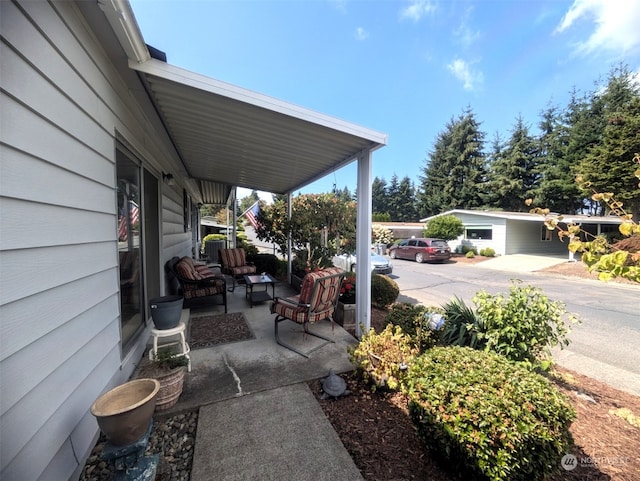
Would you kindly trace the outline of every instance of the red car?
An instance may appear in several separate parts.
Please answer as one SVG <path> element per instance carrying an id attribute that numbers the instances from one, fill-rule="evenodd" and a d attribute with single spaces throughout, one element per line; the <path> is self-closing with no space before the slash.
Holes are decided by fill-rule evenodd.
<path id="1" fill-rule="evenodd" d="M 451 250 L 447 242 L 441 239 L 427 238 L 413 238 L 404 240 L 395 245 L 390 248 L 389 255 L 393 259 L 403 259 L 414 260 L 419 263 L 431 261 L 434 262 L 444 262 L 451 258 Z"/>

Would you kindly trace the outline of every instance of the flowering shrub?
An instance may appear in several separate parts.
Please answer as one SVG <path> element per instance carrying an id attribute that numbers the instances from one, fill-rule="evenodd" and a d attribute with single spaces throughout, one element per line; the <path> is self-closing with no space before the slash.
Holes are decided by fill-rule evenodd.
<path id="1" fill-rule="evenodd" d="M 348 272 L 343 280 L 340 291 L 340 301 L 346 304 L 351 304 L 355 303 L 356 287 L 356 282 L 355 273 L 351 272 Z"/>

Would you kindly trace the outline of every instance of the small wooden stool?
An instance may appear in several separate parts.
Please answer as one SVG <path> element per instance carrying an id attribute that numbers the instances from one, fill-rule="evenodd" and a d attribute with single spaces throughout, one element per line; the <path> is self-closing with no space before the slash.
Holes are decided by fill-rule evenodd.
<path id="1" fill-rule="evenodd" d="M 180 339 L 179 341 L 161 345 L 161 347 L 176 345 L 180 346 L 181 351 L 175 355 L 179 356 L 183 356 L 187 358 L 188 362 L 188 372 L 191 372 L 191 363 L 189 354 L 190 350 L 185 338 L 186 323 L 180 322 L 176 328 L 160 330 L 153 328 L 150 330 L 153 337 L 153 346 L 149 351 L 149 359 L 153 360 L 158 350 L 158 339 L 162 337 L 169 337 L 179 335 Z"/>

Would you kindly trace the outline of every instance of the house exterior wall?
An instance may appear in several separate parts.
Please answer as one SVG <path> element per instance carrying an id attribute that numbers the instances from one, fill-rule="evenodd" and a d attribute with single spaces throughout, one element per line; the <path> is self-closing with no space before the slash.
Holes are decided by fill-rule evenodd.
<path id="1" fill-rule="evenodd" d="M 550 240 L 542 240 L 543 228 L 543 222 L 524 221 L 508 219 L 507 224 L 506 254 L 525 254 L 546 255 L 567 254 L 567 244 L 560 242 L 556 233 L 551 232 Z"/>
<path id="2" fill-rule="evenodd" d="M 178 162 L 158 121 L 147 114 L 153 110 L 138 101 L 142 85 L 131 85 L 125 74 L 126 56 L 116 60 L 106 50 L 76 4 L 69 2 L 0 2 L 1 41 L 0 70 L 1 87 L 0 182 L 0 339 L 0 480 L 47 479 L 76 479 L 98 435 L 97 423 L 89 411 L 90 405 L 101 393 L 129 379 L 144 350 L 148 334 L 144 332 L 130 352 L 121 352 L 115 161 L 116 138 L 121 138 L 137 153 L 144 166 L 161 178 L 160 169 Z M 161 186 L 160 250 L 163 263 L 174 255 L 191 255 L 191 233 L 183 231 L 183 187 Z M 82 6 L 99 12 L 97 2 Z"/>
<path id="3" fill-rule="evenodd" d="M 494 249 L 497 255 L 506 255 L 506 223 L 505 219 L 495 218 L 489 218 L 485 216 L 463 213 L 454 214 L 461 220 L 465 228 L 471 227 L 482 228 L 486 227 L 492 229 L 492 239 L 466 239 L 464 234 L 458 237 L 458 239 L 448 242 L 453 251 L 459 251 L 463 245 L 470 247 L 476 247 L 478 251 L 488 247 Z"/>

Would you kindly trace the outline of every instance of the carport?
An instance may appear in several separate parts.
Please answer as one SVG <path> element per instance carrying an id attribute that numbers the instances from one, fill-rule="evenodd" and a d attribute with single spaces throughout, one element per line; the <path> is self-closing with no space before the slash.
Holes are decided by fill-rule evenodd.
<path id="1" fill-rule="evenodd" d="M 357 165 L 358 212 L 357 217 L 357 255 L 368 255 L 370 247 L 371 209 L 372 152 L 388 143 L 385 134 L 168 64 L 164 54 L 146 45 L 127 2 L 108 2 L 101 6 L 129 59 L 129 67 L 138 74 L 170 138 L 180 162 L 170 174 L 183 180 L 193 198 L 202 203 L 224 205 L 235 201 L 235 187 L 242 187 L 290 196 L 295 191 L 355 161 Z M 370 288 L 371 276 L 366 264 L 358 265 L 358 306 L 370 306 Z M 369 327 L 370 307 L 358 311 L 357 321 Z"/>

